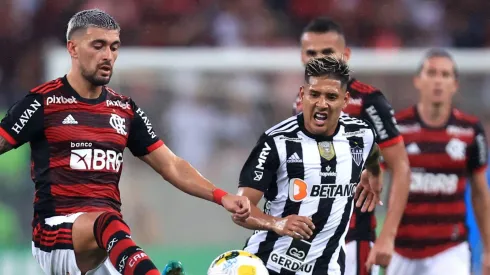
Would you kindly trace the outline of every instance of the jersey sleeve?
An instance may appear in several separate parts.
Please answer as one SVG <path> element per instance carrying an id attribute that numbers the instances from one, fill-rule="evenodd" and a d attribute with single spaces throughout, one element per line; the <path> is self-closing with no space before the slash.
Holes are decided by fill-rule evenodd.
<path id="1" fill-rule="evenodd" d="M 21 100 L 15 103 L 7 112 L 7 113 L 0 123 L 0 135 L 16 149 L 25 143 L 34 140 L 36 136 L 42 133 L 44 129 L 44 104 L 42 95 L 31 93 L 26 96 Z"/>
<path id="2" fill-rule="evenodd" d="M 487 166 L 488 152 L 488 148 L 485 135 L 484 128 L 479 121 L 474 127 L 475 135 L 473 142 L 469 146 L 467 151 L 468 157 L 468 170 L 473 173 L 480 171 L 486 168 Z"/>
<path id="3" fill-rule="evenodd" d="M 380 148 L 388 147 L 402 141 L 403 139 L 398 130 L 396 120 L 394 116 L 394 110 L 381 92 L 377 91 L 370 94 L 365 97 L 361 117 L 368 121 L 373 125 L 377 135 L 377 142 Z"/>
<path id="4" fill-rule="evenodd" d="M 249 187 L 265 192 L 268 190 L 271 184 L 275 183 L 277 174 L 277 170 L 279 167 L 279 158 L 276 145 L 273 139 L 264 134 L 259 140 L 246 161 L 241 171 L 239 181 L 239 187 Z"/>
<path id="5" fill-rule="evenodd" d="M 148 117 L 141 108 L 139 108 L 131 99 L 131 106 L 134 112 L 134 116 L 131 122 L 131 126 L 128 138 L 127 146 L 134 156 L 139 157 L 146 155 L 150 153 L 160 147 L 164 144 L 160 139 L 155 132 L 151 123 Z"/>

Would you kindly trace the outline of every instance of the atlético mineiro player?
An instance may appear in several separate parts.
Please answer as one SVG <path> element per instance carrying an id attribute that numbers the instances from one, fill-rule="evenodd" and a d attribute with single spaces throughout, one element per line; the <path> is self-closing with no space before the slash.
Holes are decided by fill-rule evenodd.
<path id="1" fill-rule="evenodd" d="M 470 182 L 473 209 L 480 230 L 484 254 L 482 258 L 482 275 L 490 275 L 490 195 L 486 176 L 488 152 L 484 130 L 478 119 L 453 107 L 453 97 L 458 89 L 458 72 L 455 62 L 448 52 L 433 48 L 424 58 L 414 78 L 415 87 L 419 92 L 419 100 L 417 104 L 396 114 L 400 132 L 404 138 L 412 172 L 412 179 L 408 201 L 395 241 L 395 253 L 387 271 L 387 275 L 441 274 L 471 275 L 470 254 L 466 221 L 466 210 L 465 194 L 467 178 Z"/>
<path id="2" fill-rule="evenodd" d="M 347 107 L 342 111 L 353 117 L 361 118 L 370 122 L 375 128 L 380 149 L 387 166 L 391 168 L 393 183 L 391 187 L 390 197 L 387 214 L 380 234 L 376 240 L 376 219 L 373 212 L 362 212 L 360 208 L 355 208 L 354 213 L 350 221 L 350 228 L 346 237 L 346 264 L 345 275 L 358 275 L 379 274 L 377 265 L 385 267 L 389 264 L 393 253 L 395 235 L 407 200 L 410 178 L 409 164 L 402 137 L 398 131 L 394 117 L 394 111 L 381 91 L 373 86 L 366 84 L 352 77 L 347 86 L 350 97 Z M 311 59 L 327 55 L 333 55 L 344 58 L 348 61 L 351 55 L 351 50 L 346 43 L 346 38 L 340 25 L 328 18 L 321 17 L 313 20 L 304 28 L 301 38 L 301 59 L 304 65 Z M 299 96 L 293 106 L 295 113 L 303 111 Z M 377 184 L 381 189 L 381 182 Z"/>
<path id="3" fill-rule="evenodd" d="M 141 274 L 159 275 L 158 271 L 147 255 L 132 241 L 129 227 L 123 220 L 120 211 L 121 204 L 118 184 L 121 174 L 124 148 L 128 147 L 134 156 L 138 157 L 149 165 L 165 179 L 185 193 L 220 204 L 237 218 L 244 219 L 249 216 L 250 206 L 247 198 L 228 194 L 204 178 L 187 162 L 173 154 L 158 137 L 145 113 L 136 105 L 132 99 L 117 93 L 105 86 L 110 80 L 121 42 L 119 38 L 120 26 L 109 14 L 99 10 L 85 10 L 74 15 L 69 21 L 67 31 L 67 48 L 73 64 L 67 75 L 36 87 L 10 109 L 0 125 L 0 155 L 27 142 L 32 148 L 32 177 L 35 184 L 35 190 L 32 247 L 34 256 L 46 274 L 84 274 L 89 271 L 94 275 L 122 274 L 126 275 Z"/>

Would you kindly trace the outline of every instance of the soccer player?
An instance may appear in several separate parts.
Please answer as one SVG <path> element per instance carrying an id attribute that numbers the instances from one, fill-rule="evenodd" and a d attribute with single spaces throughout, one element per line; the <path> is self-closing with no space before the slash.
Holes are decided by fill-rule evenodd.
<path id="1" fill-rule="evenodd" d="M 121 42 L 119 38 L 120 28 L 117 22 L 109 15 L 99 10 L 85 10 L 74 15 L 69 21 L 67 32 L 67 48 L 72 60 L 71 68 L 67 75 L 34 88 L 20 101 L 13 106 L 0 124 L 0 155 L 29 141 L 32 153 L 32 176 L 35 186 L 32 250 L 34 256 L 46 274 L 94 274 L 98 275 L 117 274 L 144 274 L 159 275 L 158 271 L 147 255 L 132 241 L 129 226 L 122 220 L 120 195 L 118 187 L 123 161 L 123 152 L 126 146 L 136 156 L 148 164 L 165 179 L 184 192 L 220 204 L 227 210 L 233 213 L 235 218 L 244 219 L 250 214 L 248 198 L 229 194 L 213 185 L 185 161 L 173 154 L 157 136 L 147 115 L 129 98 L 119 94 L 105 86 L 110 80 Z"/>
<path id="2" fill-rule="evenodd" d="M 344 274 L 345 270 L 344 244 L 350 217 L 352 212 L 355 187 L 361 179 L 361 173 L 365 167 L 364 178 L 379 177 L 381 172 L 378 160 L 379 153 L 374 130 L 364 121 L 341 114 L 343 108 L 348 104 L 350 94 L 346 91 L 349 80 L 349 70 L 347 64 L 332 57 L 309 60 L 305 69 L 305 82 L 299 91 L 304 112 L 285 120 L 268 130 L 261 136 L 244 165 L 240 175 L 238 194 L 245 195 L 251 200 L 252 214 L 245 222 L 234 219 L 237 223 L 249 229 L 256 230 L 248 240 L 244 249 L 262 259 L 271 274 L 299 274 L 328 275 Z M 365 189 L 358 201 L 357 205 L 370 211 L 374 209 L 377 198 L 364 201 Z M 260 211 L 256 206 L 264 195 L 266 199 L 264 211 Z M 369 180 L 361 180 L 362 184 Z"/>
<path id="3" fill-rule="evenodd" d="M 421 97 L 416 105 L 396 114 L 400 131 L 405 141 L 412 171 L 412 179 L 408 201 L 395 242 L 395 253 L 386 273 L 390 275 L 449 274 L 470 275 L 470 252 L 467 240 L 468 232 L 465 223 L 465 192 L 467 178 L 470 178 L 472 203 L 481 234 L 484 252 L 483 261 L 483 274 L 490 275 L 490 196 L 486 179 L 487 159 L 487 147 L 484 131 L 478 119 L 453 108 L 452 99 L 458 88 L 458 74 L 456 66 L 450 54 L 445 51 L 436 49 L 428 52 L 414 78 L 414 84 Z"/>
<path id="4" fill-rule="evenodd" d="M 391 168 L 393 183 L 386 218 L 379 236 L 376 241 L 376 220 L 374 212 L 362 212 L 357 207 L 350 221 L 350 228 L 346 238 L 347 242 L 346 251 L 346 275 L 367 275 L 371 269 L 371 274 L 378 274 L 378 266 L 370 268 L 374 264 L 386 267 L 391 259 L 394 248 L 394 240 L 401 217 L 406 204 L 410 181 L 410 173 L 407 155 L 404 149 L 404 142 L 397 129 L 393 110 L 389 103 L 379 89 L 359 81 L 352 77 L 348 81 L 347 87 L 350 97 L 347 105 L 343 111 L 351 116 L 367 120 L 374 126 L 377 133 L 377 142 L 387 166 Z M 301 37 L 301 59 L 304 65 L 312 58 L 328 55 L 334 55 L 348 61 L 351 55 L 351 50 L 346 45 L 346 40 L 342 28 L 335 22 L 327 18 L 317 18 L 309 23 L 305 28 Z M 302 112 L 303 108 L 299 96 L 294 105 L 294 113 Z M 377 182 L 380 189 L 382 182 Z"/>

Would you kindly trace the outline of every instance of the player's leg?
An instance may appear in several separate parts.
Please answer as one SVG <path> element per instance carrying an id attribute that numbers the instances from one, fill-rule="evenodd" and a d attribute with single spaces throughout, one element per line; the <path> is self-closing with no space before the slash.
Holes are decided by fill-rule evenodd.
<path id="1" fill-rule="evenodd" d="M 427 259 L 427 272 L 424 274 L 431 275 L 447 274 L 470 275 L 471 273 L 471 257 L 468 243 L 465 242 L 458 245 Z"/>
<path id="2" fill-rule="evenodd" d="M 80 216 L 74 222 L 72 231 L 73 241 L 77 264 L 82 273 L 92 270 L 98 267 L 105 267 L 101 264 L 108 255 L 108 259 L 119 273 L 125 275 L 141 274 L 152 275 L 160 275 L 155 266 L 141 248 L 137 246 L 131 238 L 131 232 L 127 225 L 117 213 L 110 212 L 87 213 Z"/>
<path id="3" fill-rule="evenodd" d="M 378 274 L 378 266 L 374 267 L 371 273 L 368 272 L 365 265 L 372 245 L 369 241 L 352 241 L 346 244 L 345 271 L 345 275 L 363 275 Z"/>

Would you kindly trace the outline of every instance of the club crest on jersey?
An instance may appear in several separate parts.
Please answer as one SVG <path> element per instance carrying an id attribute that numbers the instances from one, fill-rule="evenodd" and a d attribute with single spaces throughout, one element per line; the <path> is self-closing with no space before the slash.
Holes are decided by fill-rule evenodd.
<path id="1" fill-rule="evenodd" d="M 110 123 L 111 126 L 116 130 L 118 134 L 125 135 L 127 135 L 125 123 L 125 119 L 116 114 L 111 114 Z"/>
<path id="2" fill-rule="evenodd" d="M 362 141 L 362 140 L 356 138 L 356 139 L 353 138 L 349 140 L 349 144 L 351 148 L 351 154 L 353 159 L 357 166 L 360 166 L 363 160 L 363 155 L 364 145 Z"/>
<path id="3" fill-rule="evenodd" d="M 319 142 L 318 145 L 319 152 L 321 156 L 325 159 L 329 161 L 333 159 L 335 156 L 335 151 L 333 143 L 329 141 L 330 142 Z"/>

